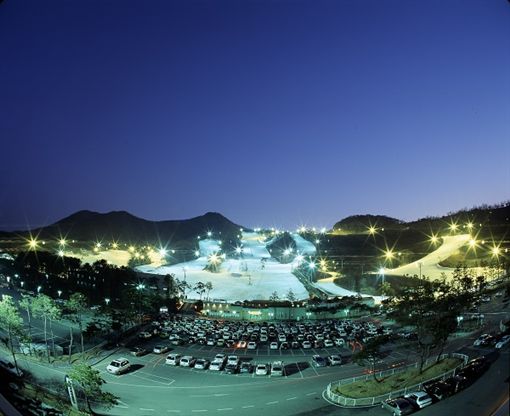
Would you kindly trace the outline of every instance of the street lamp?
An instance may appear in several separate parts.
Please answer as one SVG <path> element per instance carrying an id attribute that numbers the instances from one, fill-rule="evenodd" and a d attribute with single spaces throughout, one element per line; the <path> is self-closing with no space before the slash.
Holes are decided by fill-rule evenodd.
<path id="1" fill-rule="evenodd" d="M 42 288 L 42 286 L 38 286 L 37 289 L 37 291 L 39 294 Z"/>
<path id="2" fill-rule="evenodd" d="M 20 281 L 21 288 L 23 288 L 24 284 L 24 281 Z"/>
<path id="3" fill-rule="evenodd" d="M 110 298 L 105 298 L 104 300 L 106 305 L 108 305 L 110 302 Z"/>
<path id="4" fill-rule="evenodd" d="M 58 290 L 57 292 L 59 299 L 61 297 L 62 291 L 63 290 Z"/>

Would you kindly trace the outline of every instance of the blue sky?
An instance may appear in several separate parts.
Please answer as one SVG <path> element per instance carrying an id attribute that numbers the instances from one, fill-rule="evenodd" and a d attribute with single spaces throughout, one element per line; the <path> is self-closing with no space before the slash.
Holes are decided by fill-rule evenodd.
<path id="1" fill-rule="evenodd" d="M 413 219 L 510 198 L 510 3 L 502 0 L 434 1 L 130 1 L 7 1 L 0 4 L 0 134 L 3 155 L 0 170 L 0 230 L 50 223 L 77 210 L 126 210 L 147 219 L 179 219 L 217 210 L 240 224 L 294 227 L 300 224 L 327 226 L 348 215 L 368 213 Z"/>

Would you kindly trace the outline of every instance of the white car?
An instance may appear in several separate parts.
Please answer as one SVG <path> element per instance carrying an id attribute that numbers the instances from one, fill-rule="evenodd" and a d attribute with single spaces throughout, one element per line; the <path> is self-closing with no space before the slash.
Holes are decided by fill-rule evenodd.
<path id="1" fill-rule="evenodd" d="M 193 366 L 195 362 L 195 358 L 192 356 L 191 356 L 187 355 L 189 356 L 184 356 L 180 359 L 180 363 L 179 363 L 181 367 L 193 367 Z"/>
<path id="2" fill-rule="evenodd" d="M 255 375 L 267 375 L 268 373 L 268 368 L 267 364 L 258 364 L 256 367 L 255 371 Z"/>
<path id="3" fill-rule="evenodd" d="M 302 344 L 302 348 L 305 349 L 311 349 L 312 345 L 311 345 L 310 341 L 303 341 Z"/>
<path id="4" fill-rule="evenodd" d="M 165 363 L 169 365 L 173 365 L 175 366 L 179 365 L 181 357 L 181 354 L 171 353 L 173 354 L 169 354 L 166 358 Z"/>
<path id="5" fill-rule="evenodd" d="M 152 334 L 146 331 L 145 331 L 138 333 L 138 337 L 141 339 L 148 339 L 152 337 Z"/>
<path id="6" fill-rule="evenodd" d="M 168 346 L 162 345 L 158 345 L 153 348 L 153 353 L 158 354 L 162 354 L 168 352 L 170 348 Z"/>
<path id="7" fill-rule="evenodd" d="M 413 392 L 405 395 L 404 398 L 408 399 L 411 403 L 415 405 L 419 408 L 421 409 L 428 406 L 432 404 L 432 399 L 426 392 L 420 391 L 416 391 L 418 392 Z"/>
<path id="8" fill-rule="evenodd" d="M 250 341 L 247 346 L 248 351 L 249 350 L 253 350 L 257 349 L 257 343 L 253 341 Z"/>
<path id="9" fill-rule="evenodd" d="M 219 353 L 215 355 L 214 360 L 217 361 L 221 361 L 222 363 L 226 363 L 227 359 L 227 356 L 225 354 Z"/>
<path id="10" fill-rule="evenodd" d="M 209 370 L 214 371 L 220 371 L 223 369 L 224 365 L 224 364 L 223 360 L 214 360 L 210 363 L 209 368 Z"/>
<path id="11" fill-rule="evenodd" d="M 129 370 L 131 366 L 129 361 L 125 358 L 120 358 L 112 361 L 106 368 L 107 372 L 108 372 L 115 375 L 119 375 Z"/>
<path id="12" fill-rule="evenodd" d="M 194 368 L 200 370 L 204 370 L 208 368 L 210 363 L 209 362 L 207 359 L 197 359 L 195 362 Z"/>
<path id="13" fill-rule="evenodd" d="M 227 364 L 238 364 L 239 360 L 239 357 L 236 355 L 230 355 L 227 360 Z"/>
<path id="14" fill-rule="evenodd" d="M 283 376 L 284 370 L 284 366 L 282 361 L 276 361 L 272 363 L 271 368 L 271 376 Z"/>
<path id="15" fill-rule="evenodd" d="M 270 345 L 270 349 L 275 350 L 279 349 L 278 348 L 278 342 L 271 342 Z"/>
<path id="16" fill-rule="evenodd" d="M 342 365 L 342 358 L 340 355 L 334 354 L 336 355 L 331 355 L 326 358 L 328 359 L 330 366 Z"/>
<path id="17" fill-rule="evenodd" d="M 334 345 L 333 341 L 329 339 L 327 339 L 324 341 L 324 345 L 326 348 L 333 347 Z"/>
<path id="18" fill-rule="evenodd" d="M 506 335 L 502 337 L 500 341 L 496 343 L 495 348 L 500 349 L 502 348 L 510 342 L 510 335 Z"/>

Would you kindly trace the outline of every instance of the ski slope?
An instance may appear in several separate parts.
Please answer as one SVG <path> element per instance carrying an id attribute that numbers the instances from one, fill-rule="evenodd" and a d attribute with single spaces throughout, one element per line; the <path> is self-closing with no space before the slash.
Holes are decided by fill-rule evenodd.
<path id="1" fill-rule="evenodd" d="M 421 276 L 426 276 L 432 279 L 439 279 L 444 272 L 450 278 L 454 270 L 453 268 L 443 267 L 439 265 L 440 262 L 448 258 L 457 252 L 462 247 L 467 244 L 471 238 L 469 234 L 460 235 L 448 236 L 442 237 L 443 243 L 439 248 L 420 259 L 416 261 L 393 269 L 387 268 L 385 270 L 385 274 L 392 275 L 398 275 L 402 276 L 407 275 L 411 276 L 416 275 L 420 275 L 420 266 L 421 268 Z"/>
<path id="2" fill-rule="evenodd" d="M 267 299 L 276 291 L 280 299 L 284 299 L 289 290 L 293 291 L 296 299 L 308 299 L 308 292 L 301 282 L 291 273 L 292 263 L 286 264 L 281 264 L 271 257 L 263 240 L 263 236 L 254 232 L 243 232 L 242 238 L 243 252 L 239 258 L 227 258 L 222 264 L 219 272 L 215 273 L 204 270 L 208 262 L 207 257 L 211 254 L 219 251 L 220 246 L 218 241 L 209 239 L 199 241 L 199 257 L 194 260 L 173 265 L 156 267 L 152 265 L 138 266 L 137 270 L 143 272 L 163 275 L 173 273 L 178 279 L 183 280 L 186 276 L 186 281 L 192 286 L 199 282 L 212 282 L 213 288 L 208 295 L 210 299 L 220 299 L 228 301 Z M 198 298 L 197 294 L 191 291 L 187 294 L 189 298 Z"/>

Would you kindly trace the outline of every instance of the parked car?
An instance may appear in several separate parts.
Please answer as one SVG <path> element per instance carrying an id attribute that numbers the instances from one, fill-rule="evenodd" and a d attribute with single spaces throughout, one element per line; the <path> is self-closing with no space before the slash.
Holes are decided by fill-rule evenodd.
<path id="1" fill-rule="evenodd" d="M 509 342 L 510 344 L 510 335 L 505 335 L 496 343 L 495 347 L 498 349 L 500 349 L 507 345 Z"/>
<path id="2" fill-rule="evenodd" d="M 253 341 L 250 341 L 247 345 L 247 349 L 249 350 L 253 350 L 257 349 L 257 343 Z"/>
<path id="3" fill-rule="evenodd" d="M 166 358 L 165 363 L 169 365 L 173 365 L 175 366 L 179 365 L 181 357 L 182 357 L 181 354 L 173 353 L 171 354 L 169 354 Z"/>
<path id="4" fill-rule="evenodd" d="M 130 369 L 131 366 L 129 361 L 125 358 L 120 358 L 112 361 L 106 368 L 107 372 L 108 372 L 115 375 L 119 375 L 126 372 Z"/>
<path id="5" fill-rule="evenodd" d="M 277 350 L 278 348 L 278 342 L 271 342 L 270 345 L 270 349 L 273 350 Z"/>
<path id="6" fill-rule="evenodd" d="M 247 347 L 247 342 L 243 340 L 241 340 L 237 342 L 236 347 L 236 348 L 241 349 L 243 349 Z"/>
<path id="7" fill-rule="evenodd" d="M 210 363 L 209 360 L 205 359 L 197 359 L 195 362 L 194 368 L 198 370 L 204 370 L 208 368 Z"/>
<path id="8" fill-rule="evenodd" d="M 151 332 L 143 331 L 139 333 L 138 336 L 141 339 L 150 339 L 152 336 Z"/>
<path id="9" fill-rule="evenodd" d="M 212 361 L 209 366 L 209 370 L 214 371 L 219 371 L 223 370 L 224 366 L 224 361 L 222 360 L 216 360 L 216 359 Z"/>
<path id="10" fill-rule="evenodd" d="M 471 379 L 473 378 L 477 378 L 483 374 L 490 366 L 489 362 L 485 356 L 481 356 L 476 358 L 469 361 L 464 368 L 461 369 L 457 374 Z"/>
<path id="11" fill-rule="evenodd" d="M 245 362 L 247 361 L 241 363 L 240 370 L 241 373 L 252 373 L 253 369 L 253 365 L 249 362 Z"/>
<path id="12" fill-rule="evenodd" d="M 267 375 L 268 373 L 268 368 L 267 364 L 259 364 L 256 366 L 255 375 Z"/>
<path id="13" fill-rule="evenodd" d="M 196 360 L 193 356 L 186 355 L 188 356 L 184 356 L 180 359 L 180 363 L 179 363 L 181 367 L 193 367 L 193 366 Z"/>
<path id="14" fill-rule="evenodd" d="M 283 376 L 284 370 L 284 368 L 283 361 L 276 361 L 271 364 L 271 368 L 270 372 L 271 376 Z"/>
<path id="15" fill-rule="evenodd" d="M 228 374 L 235 374 L 239 372 L 239 366 L 238 362 L 234 363 L 233 362 L 229 362 L 226 366 L 224 371 Z"/>
<path id="16" fill-rule="evenodd" d="M 430 384 L 424 385 L 424 388 L 430 396 L 434 399 L 439 400 L 443 400 L 448 397 L 449 397 L 455 393 L 455 386 L 451 383 L 444 381 L 437 381 Z"/>
<path id="17" fill-rule="evenodd" d="M 158 354 L 162 354 L 167 352 L 170 350 L 169 346 L 163 345 L 156 345 L 153 349 L 153 353 Z"/>
<path id="18" fill-rule="evenodd" d="M 130 354 L 134 356 L 142 356 L 148 353 L 149 351 L 146 349 L 142 347 L 140 347 L 136 346 L 138 347 L 134 347 L 130 350 Z"/>
<path id="19" fill-rule="evenodd" d="M 313 355 L 312 358 L 312 362 L 315 367 L 325 367 L 327 366 L 327 362 L 325 358 L 324 358 L 319 355 Z"/>
<path id="20" fill-rule="evenodd" d="M 342 363 L 342 358 L 340 355 L 334 354 L 336 355 L 331 355 L 327 357 L 330 367 L 331 366 L 341 365 Z"/>
<path id="21" fill-rule="evenodd" d="M 491 335 L 489 334 L 483 334 L 479 336 L 479 338 L 474 341 L 473 346 L 480 346 L 487 345 L 486 342 L 491 339 Z"/>
<path id="22" fill-rule="evenodd" d="M 219 353 L 215 355 L 214 360 L 217 361 L 221 361 L 222 363 L 226 363 L 227 359 L 227 356 L 225 354 Z"/>
<path id="23" fill-rule="evenodd" d="M 311 349 L 312 346 L 310 342 L 308 341 L 303 341 L 302 344 L 302 348 L 305 349 Z"/>
<path id="24" fill-rule="evenodd" d="M 414 406 L 418 409 L 421 409 L 428 406 L 432 404 L 432 399 L 429 395 L 428 393 L 421 391 L 415 391 L 417 392 L 412 392 L 405 395 L 404 398 L 408 399 L 411 403 Z"/>
<path id="25" fill-rule="evenodd" d="M 239 361 L 239 357 L 236 355 L 229 355 L 227 359 L 227 365 L 229 364 L 233 364 L 238 365 Z"/>
<path id="26" fill-rule="evenodd" d="M 414 408 L 410 401 L 402 397 L 401 398 L 391 399 L 387 400 L 383 402 L 381 407 L 391 412 L 395 416 L 407 415 L 413 413 L 415 409 Z"/>

